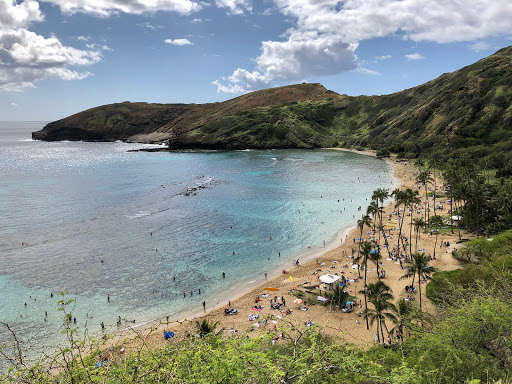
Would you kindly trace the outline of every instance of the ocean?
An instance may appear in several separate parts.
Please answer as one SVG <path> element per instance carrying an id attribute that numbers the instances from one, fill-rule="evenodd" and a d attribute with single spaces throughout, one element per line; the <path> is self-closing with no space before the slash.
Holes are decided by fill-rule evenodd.
<path id="1" fill-rule="evenodd" d="M 35 355 L 46 350 L 63 338 L 56 336 L 62 328 L 63 313 L 57 310 L 60 292 L 66 292 L 65 299 L 73 299 L 66 309 L 77 319 L 80 336 L 86 329 L 89 335 L 97 334 L 103 321 L 108 331 L 119 329 L 115 322 L 119 315 L 123 320 L 121 329 L 128 324 L 137 325 L 169 315 L 171 320 L 177 320 L 202 309 L 203 299 L 208 309 L 222 304 L 242 287 L 264 281 L 264 273 L 272 274 L 292 266 L 292 260 L 300 260 L 333 244 L 341 230 L 354 225 L 370 201 L 372 192 L 377 188 L 394 188 L 390 165 L 383 160 L 354 153 L 331 150 L 253 150 L 222 152 L 143 152 L 134 150 L 156 146 L 129 143 L 43 142 L 31 140 L 31 132 L 43 128 L 44 122 L 0 122 L 0 321 L 9 324 Z M 5 326 L 0 325 L 0 345 L 11 338 Z"/>

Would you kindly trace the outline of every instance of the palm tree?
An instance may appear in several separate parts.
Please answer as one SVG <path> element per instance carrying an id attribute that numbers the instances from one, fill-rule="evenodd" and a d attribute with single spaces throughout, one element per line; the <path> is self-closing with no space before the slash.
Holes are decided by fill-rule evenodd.
<path id="1" fill-rule="evenodd" d="M 366 308 L 364 312 L 364 315 L 367 321 L 369 321 L 372 326 L 376 319 L 377 321 L 377 334 L 379 341 L 384 342 L 384 334 L 383 329 L 386 328 L 385 319 L 387 318 L 395 322 L 396 318 L 393 313 L 388 311 L 393 311 L 394 305 L 390 302 L 393 298 L 393 296 L 390 292 L 389 286 L 379 280 L 377 283 L 372 283 L 368 285 L 366 292 L 369 298 L 369 302 L 373 304 L 374 309 Z"/>
<path id="2" fill-rule="evenodd" d="M 424 167 L 425 163 L 424 159 L 422 158 L 417 158 L 414 163 L 414 164 L 418 169 L 420 172 L 423 167 Z"/>
<path id="3" fill-rule="evenodd" d="M 402 297 L 392 309 L 395 315 L 394 326 L 390 331 L 390 334 L 397 331 L 400 336 L 400 340 L 403 344 L 403 339 L 406 327 L 410 329 L 413 325 L 412 320 L 417 317 L 416 314 L 416 309 L 411 302 L 406 300 Z"/>
<path id="4" fill-rule="evenodd" d="M 379 206 L 377 202 L 373 200 L 372 200 L 370 204 L 368 205 L 366 213 L 369 217 L 373 216 L 373 229 L 375 232 L 375 227 L 377 222 L 376 217 L 378 216 L 379 212 Z"/>
<path id="5" fill-rule="evenodd" d="M 349 299 L 350 297 L 349 293 L 344 290 L 338 283 L 334 288 L 332 294 L 332 302 L 336 304 L 334 305 L 339 308 L 342 308 L 346 303 Z"/>
<path id="6" fill-rule="evenodd" d="M 439 171 L 441 167 L 440 161 L 438 157 L 433 157 L 429 159 L 429 165 L 433 172 L 433 178 L 432 180 L 434 184 L 433 202 L 434 204 L 434 215 L 436 215 L 436 202 L 437 184 L 437 180 L 436 171 Z"/>
<path id="7" fill-rule="evenodd" d="M 392 194 L 394 195 L 395 201 L 395 207 L 396 207 L 398 211 L 399 223 L 399 233 L 397 241 L 397 247 L 398 255 L 400 255 L 400 248 L 401 250 L 400 244 L 402 232 L 402 229 L 403 223 L 405 219 L 403 216 L 401 220 L 400 219 L 400 206 L 402 205 L 406 206 L 408 199 L 407 193 L 404 191 L 397 189 L 395 189 Z M 404 210 L 404 215 L 405 213 L 405 208 Z"/>
<path id="8" fill-rule="evenodd" d="M 421 285 L 421 280 L 426 278 L 436 271 L 436 268 L 428 266 L 428 262 L 433 259 L 429 256 L 425 256 L 425 253 L 416 252 L 412 255 L 411 260 L 406 262 L 410 264 L 410 267 L 404 275 L 399 279 L 402 280 L 408 278 L 413 278 L 413 285 L 414 283 L 414 277 L 417 276 L 418 278 L 418 288 L 420 300 L 420 312 L 422 312 L 422 300 Z"/>
<path id="9" fill-rule="evenodd" d="M 453 217 L 454 213 L 453 206 L 455 195 L 455 187 L 458 181 L 459 177 L 455 164 L 453 159 L 449 159 L 444 168 L 443 174 L 443 178 L 445 182 L 445 187 L 450 198 L 450 217 L 451 233 L 454 234 L 453 225 Z"/>
<path id="10" fill-rule="evenodd" d="M 380 215 L 380 223 L 382 223 L 382 214 L 383 202 L 390 196 L 389 191 L 388 189 L 384 188 L 379 188 L 375 190 L 374 191 L 372 195 L 372 200 L 374 200 L 378 202 L 376 203 L 380 203 L 380 211 L 379 209 Z"/>
<path id="11" fill-rule="evenodd" d="M 371 251 L 373 252 L 370 252 L 370 258 L 376 265 L 377 276 L 379 281 L 380 281 L 379 266 L 379 262 L 382 258 L 381 254 L 380 253 L 380 249 L 378 248 L 375 249 Z"/>
<path id="12" fill-rule="evenodd" d="M 420 229 L 424 227 L 425 225 L 423 218 L 419 217 L 421 218 L 415 218 L 413 221 L 413 225 L 416 233 L 415 248 L 415 252 L 417 252 L 417 246 L 418 238 L 420 231 Z"/>
<path id="13" fill-rule="evenodd" d="M 433 255 L 433 259 L 435 260 L 436 259 L 435 254 L 436 256 L 436 252 L 438 237 L 439 228 L 444 224 L 444 222 L 441 216 L 437 215 L 436 215 L 430 218 L 430 227 L 434 227 L 436 231 L 436 237 Z"/>
<path id="14" fill-rule="evenodd" d="M 208 335 L 213 334 L 216 336 L 220 335 L 223 332 L 224 328 L 223 328 L 216 333 L 215 332 L 217 327 L 220 323 L 218 321 L 214 323 L 210 322 L 206 319 L 203 319 L 201 322 L 197 321 L 195 323 L 196 330 L 197 330 L 200 337 L 202 338 Z"/>
<path id="15" fill-rule="evenodd" d="M 385 228 L 383 224 L 381 223 L 379 223 L 377 227 L 378 233 L 378 247 L 380 252 L 381 242 L 381 233 L 382 233 L 388 254 L 389 258 L 391 258 L 391 254 L 388 245 L 387 238 L 385 232 Z"/>
<path id="16" fill-rule="evenodd" d="M 366 292 L 369 300 L 372 300 L 380 296 L 390 300 L 394 297 L 393 296 L 390 291 L 390 287 L 382 281 L 380 280 L 375 283 L 370 283 L 367 288 Z"/>
<path id="17" fill-rule="evenodd" d="M 421 171 L 416 180 L 416 181 L 420 183 L 424 186 L 425 190 L 425 200 L 426 204 L 425 209 L 425 219 L 424 219 L 428 224 L 427 214 L 427 212 L 429 217 L 429 206 L 428 202 L 427 185 L 431 183 L 432 181 L 432 176 L 431 178 L 430 170 L 424 170 L 422 171 Z"/>
<path id="18" fill-rule="evenodd" d="M 361 244 L 363 240 L 363 231 L 365 226 L 371 227 L 371 220 L 369 216 L 367 215 L 362 215 L 361 219 L 357 221 L 357 226 L 360 230 L 359 244 L 358 251 L 357 261 L 358 265 L 358 273 L 360 277 L 359 268 L 359 262 L 361 259 L 361 254 L 360 256 L 361 250 Z"/>
<path id="19" fill-rule="evenodd" d="M 369 215 L 362 215 L 361 219 L 357 221 L 357 226 L 360 230 L 360 243 L 362 242 L 363 234 L 364 227 L 366 226 L 371 228 L 372 222 L 372 221 Z"/>
<path id="20" fill-rule="evenodd" d="M 414 211 L 414 205 L 422 203 L 418 196 L 419 195 L 418 191 L 413 190 L 409 188 L 404 191 L 405 193 L 405 205 L 408 206 L 411 213 L 410 231 L 409 238 L 409 254 L 412 254 L 412 240 L 411 242 L 412 234 L 413 221 Z"/>
<path id="21" fill-rule="evenodd" d="M 367 296 L 366 292 L 367 286 L 367 266 L 368 258 L 370 257 L 371 251 L 373 248 L 373 246 L 371 242 L 366 241 L 361 244 L 360 243 L 361 255 L 363 261 L 365 273 L 364 276 L 364 289 L 365 305 L 365 309 L 367 309 Z M 367 329 L 369 329 L 368 317 L 366 320 L 367 325 Z"/>

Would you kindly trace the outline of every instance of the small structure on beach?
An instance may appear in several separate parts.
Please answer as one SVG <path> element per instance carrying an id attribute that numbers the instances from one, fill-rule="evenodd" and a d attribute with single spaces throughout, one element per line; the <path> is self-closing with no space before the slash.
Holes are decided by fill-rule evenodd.
<path id="1" fill-rule="evenodd" d="M 452 214 L 451 219 L 453 223 L 453 225 L 458 226 L 459 226 L 459 222 L 461 221 L 462 217 L 458 215 L 453 215 Z"/>
<path id="2" fill-rule="evenodd" d="M 327 274 L 326 275 L 320 276 L 319 279 L 325 286 L 327 288 L 328 286 L 329 291 L 333 289 L 333 284 L 337 282 L 337 281 L 341 279 L 341 277 L 337 275 Z"/>

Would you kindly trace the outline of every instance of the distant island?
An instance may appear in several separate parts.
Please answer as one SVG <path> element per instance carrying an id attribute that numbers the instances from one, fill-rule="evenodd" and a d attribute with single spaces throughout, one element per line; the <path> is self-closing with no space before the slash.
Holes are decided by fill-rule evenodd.
<path id="1" fill-rule="evenodd" d="M 404 157 L 417 157 L 420 153 L 446 158 L 466 154 L 488 159 L 492 166 L 502 169 L 511 158 L 512 136 L 512 47 L 507 47 L 488 57 L 452 73 L 448 73 L 422 85 L 389 95 L 352 97 L 329 91 L 319 84 L 299 84 L 256 91 L 224 102 L 204 104 L 157 104 L 124 102 L 96 107 L 51 123 L 31 136 L 35 139 L 51 141 L 61 140 L 108 141 L 121 140 L 131 142 L 166 143 L 170 149 L 238 149 L 299 148 L 310 149 L 326 147 L 364 148 L 377 150 L 383 155 L 392 152 Z"/>

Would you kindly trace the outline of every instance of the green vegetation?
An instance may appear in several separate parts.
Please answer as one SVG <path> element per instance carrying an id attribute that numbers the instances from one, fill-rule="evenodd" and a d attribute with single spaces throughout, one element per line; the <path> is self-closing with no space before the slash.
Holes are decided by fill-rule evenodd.
<path id="1" fill-rule="evenodd" d="M 151 105 L 126 103 L 97 108 L 55 123 L 47 130 L 54 139 L 65 138 L 72 131 L 88 139 L 128 138 L 132 135 L 150 135 L 157 130 L 169 136 L 171 148 L 312 148 L 332 146 L 377 149 L 380 157 L 395 152 L 402 158 L 416 158 L 422 190 L 434 203 L 434 213 L 427 209 L 423 219 L 411 217 L 417 240 L 427 228 L 437 234 L 441 231 L 458 231 L 461 240 L 463 231 L 495 237 L 491 239 L 479 237 L 458 245 L 453 255 L 466 265 L 463 269 L 434 273 L 425 254 L 412 252 L 412 227 L 407 248 L 403 242 L 400 222 L 397 247 L 404 250 L 410 268 L 404 271 L 404 277 L 419 285 L 433 273 L 433 278 L 426 288 L 427 297 L 438 305 L 434 317 L 423 312 L 421 289 L 418 305 L 401 299 L 395 306 L 388 288 L 381 280 L 364 288 L 366 327 L 374 326 L 380 344 L 364 350 L 325 336 L 322 329 L 286 323 L 276 332 L 252 338 L 247 334 L 225 337 L 219 336 L 215 325 L 205 320 L 196 324 L 198 337 L 192 335 L 180 341 L 171 340 L 161 349 L 147 349 L 144 345 L 134 353 L 122 356 L 116 349 L 108 362 L 99 354 L 106 349 L 97 343 L 87 350 L 83 341 L 76 340 L 63 297 L 58 306 L 64 311 L 64 330 L 70 344 L 56 355 L 32 365 L 26 363 L 22 347 L 14 336 L 13 346 L 0 346 L 0 355 L 11 367 L 0 375 L 0 382 L 13 383 L 292 383 L 509 383 L 512 372 L 512 201 L 512 46 L 472 65 L 417 87 L 387 96 L 353 98 L 334 94 L 317 85 L 291 86 L 257 92 L 216 105 Z M 383 201 L 390 195 L 388 190 L 377 190 L 372 198 L 373 202 L 357 223 L 361 237 L 365 227 L 375 228 L 381 241 Z M 412 208 L 418 201 L 418 192 L 409 189 L 392 193 L 396 207 Z M 378 260 L 380 253 L 374 257 L 372 244 L 361 240 L 355 257 L 363 266 L 366 279 L 368 259 Z M 348 293 L 337 287 L 333 294 L 336 306 L 343 307 L 349 298 Z M 438 198 L 448 199 L 451 214 L 443 216 L 435 209 Z M 445 179 L 444 190 L 439 193 L 436 183 L 439 178 Z M 8 324 L 0 322 L 0 326 L 15 334 Z M 382 344 L 389 336 L 391 343 Z M 389 253 L 390 245 L 383 237 Z"/>
<path id="2" fill-rule="evenodd" d="M 43 364 L 27 367 L 21 364 L 0 376 L 1 381 L 7 383 L 229 383 L 474 383 L 491 383 L 500 379 L 505 381 L 511 372 L 512 340 L 512 310 L 510 298 L 475 295 L 468 299 L 459 299 L 455 305 L 444 307 L 434 325 L 422 329 L 417 326 L 412 304 L 404 301 L 391 311 L 385 290 L 371 294 L 370 301 L 376 305 L 367 314 L 379 328 L 380 338 L 388 334 L 381 321 L 383 316 L 391 319 L 402 336 L 390 347 L 375 346 L 365 351 L 346 344 L 337 344 L 316 327 L 304 328 L 288 324 L 278 332 L 253 338 L 216 336 L 210 333 L 201 337 L 190 337 L 178 342 L 168 341 L 163 348 L 155 350 L 142 349 L 136 353 L 122 356 L 117 348 L 113 353 L 114 358 L 105 361 L 106 352 L 102 356 L 99 349 L 85 357 L 74 356 L 63 361 L 53 360 L 53 373 Z M 287 340 L 271 341 L 277 337 L 282 338 Z"/>
<path id="3" fill-rule="evenodd" d="M 275 148 L 315 148 L 336 146 L 359 149 L 376 149 L 380 157 L 395 153 L 401 158 L 415 158 L 426 155 L 443 162 L 450 158 L 471 157 L 485 160 L 487 169 L 496 169 L 498 175 L 512 175 L 512 47 L 508 47 L 474 64 L 416 87 L 389 95 L 349 97 L 332 92 L 317 84 L 302 84 L 257 91 L 225 102 L 199 105 L 128 103 L 112 104 L 88 110 L 50 124 L 41 131 L 33 133 L 34 138 L 46 140 L 105 140 L 168 141 L 171 149 L 199 148 L 208 149 Z"/>
<path id="4" fill-rule="evenodd" d="M 34 364 L 27 364 L 22 347 L 14 336 L 13 346 L 0 346 L 0 355 L 9 365 L 9 369 L 0 374 L 0 382 L 11 383 L 229 383 L 438 383 L 510 383 L 509 378 L 512 374 L 512 230 L 495 236 L 492 240 L 478 237 L 460 246 L 454 255 L 467 265 L 463 270 L 436 273 L 428 264 L 430 257 L 418 252 L 408 255 L 409 269 L 404 270 L 404 277 L 418 284 L 434 273 L 432 282 L 427 285 L 427 296 L 439 305 L 434 316 L 422 312 L 422 297 L 417 304 L 403 299 L 392 305 L 393 296 L 387 285 L 380 280 L 365 287 L 363 292 L 367 299 L 363 315 L 376 332 L 378 345 L 363 349 L 351 345 L 341 339 L 326 336 L 321 328 L 304 326 L 282 321 L 279 329 L 254 337 L 249 333 L 221 336 L 216 324 L 205 319 L 196 323 L 195 331 L 179 340 L 171 339 L 161 349 L 149 349 L 142 336 L 140 347 L 128 354 L 122 354 L 117 346 L 110 349 L 99 342 L 86 343 L 78 339 L 65 308 L 72 302 L 66 300 L 63 293 L 57 307 L 63 312 L 63 329 L 70 346 L 61 348 L 58 353 Z M 374 194 L 374 223 L 364 214 L 358 224 L 361 230 L 371 226 L 380 219 L 380 201 L 389 194 L 387 190 L 376 190 Z M 417 195 L 412 191 L 394 191 L 400 205 L 407 206 Z M 350 296 L 338 286 L 333 294 L 336 305 L 343 308 Z M 371 242 L 360 242 L 360 255 L 365 265 L 371 256 L 372 246 Z M 439 222 L 438 215 L 432 215 L 431 223 Z M 0 322 L 0 326 L 12 331 L 7 324 Z M 426 225 L 421 218 L 417 228 Z"/>

